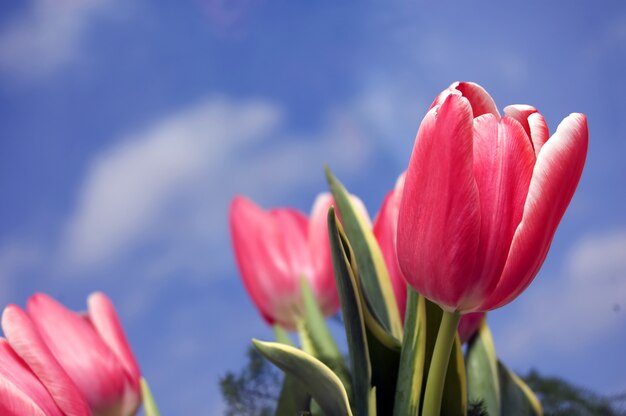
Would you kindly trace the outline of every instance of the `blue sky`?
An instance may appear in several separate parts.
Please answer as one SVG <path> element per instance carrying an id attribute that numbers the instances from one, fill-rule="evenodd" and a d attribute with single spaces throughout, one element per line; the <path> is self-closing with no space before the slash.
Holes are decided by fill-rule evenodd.
<path id="1" fill-rule="evenodd" d="M 580 186 L 556 236 L 546 264 L 530 288 L 512 304 L 489 315 L 498 353 L 512 368 L 523 372 L 532 367 L 606 394 L 626 391 L 626 192 L 626 140 L 626 6 L 625 2 L 531 1 L 503 6 L 503 2 L 297 2 L 253 0 L 138 1 L 5 0 L 0 16 L 0 304 L 21 303 L 35 291 L 46 291 L 73 308 L 82 310 L 88 292 L 104 289 L 114 300 L 146 377 L 150 380 L 163 414 L 219 414 L 222 406 L 217 385 L 220 375 L 241 368 L 250 338 L 272 338 L 244 291 L 234 264 L 227 227 L 227 207 L 234 194 L 245 194 L 266 207 L 295 206 L 307 213 L 317 193 L 325 190 L 322 167 L 327 162 L 352 192 L 362 197 L 373 216 L 398 174 L 406 168 L 418 125 L 435 95 L 457 79 L 479 82 L 492 94 L 499 108 L 516 103 L 533 104 L 544 114 L 552 131 L 572 111 L 588 115 L 591 149 Z"/>

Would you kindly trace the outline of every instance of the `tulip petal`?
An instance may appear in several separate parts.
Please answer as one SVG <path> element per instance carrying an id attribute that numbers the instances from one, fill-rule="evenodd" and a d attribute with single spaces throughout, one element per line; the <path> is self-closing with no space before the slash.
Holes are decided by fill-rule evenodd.
<path id="1" fill-rule="evenodd" d="M 134 381 L 136 381 L 138 389 L 141 373 L 138 364 L 131 349 L 116 311 L 110 299 L 104 294 L 100 292 L 90 294 L 87 301 L 89 317 L 90 321 L 104 342 L 118 358 Z"/>
<path id="2" fill-rule="evenodd" d="M 479 310 L 490 310 L 507 304 L 521 293 L 530 283 L 543 263 L 558 225 L 574 193 L 582 173 L 588 146 L 588 133 L 586 117 L 581 114 L 572 114 L 562 121 L 554 135 L 547 141 L 540 151 L 533 173 L 521 223 L 516 230 L 506 264 L 496 289 Z"/>
<path id="3" fill-rule="evenodd" d="M 515 119 L 521 123 L 532 142 L 535 151 L 535 155 L 538 155 L 543 145 L 549 138 L 549 132 L 547 124 L 544 118 L 534 107 L 527 105 L 509 105 L 504 110 L 506 115 Z"/>
<path id="4" fill-rule="evenodd" d="M 19 356 L 13 350 L 5 339 L 0 338 L 0 414 L 11 416 L 33 415 L 42 416 L 62 416 L 62 413 L 56 405 L 51 395 Z"/>
<path id="5" fill-rule="evenodd" d="M 141 402 L 140 391 L 140 381 L 141 375 L 139 367 L 131 349 L 118 316 L 112 303 L 108 297 L 102 293 L 97 292 L 90 295 L 88 299 L 89 320 L 103 341 L 116 356 L 125 369 L 128 376 L 128 387 L 122 400 L 122 414 L 134 414 Z"/>
<path id="6" fill-rule="evenodd" d="M 4 416 L 22 416 L 26 415 L 35 416 L 62 415 L 57 409 L 55 413 L 47 413 L 30 397 L 5 378 L 0 375 L 0 413 Z"/>
<path id="7" fill-rule="evenodd" d="M 405 278 L 417 291 L 446 309 L 455 310 L 471 283 L 467 279 L 467 270 L 473 270 L 477 252 L 480 221 L 479 200 L 477 188 L 473 173 L 472 136 L 472 112 L 468 99 L 452 94 L 447 96 L 444 102 L 429 111 L 420 126 L 406 176 L 404 190 L 399 212 L 397 239 L 398 260 Z"/>
<path id="8" fill-rule="evenodd" d="M 398 262 L 396 251 L 396 236 L 399 206 L 400 200 L 397 196 L 397 192 L 392 190 L 386 196 L 381 209 L 374 222 L 373 232 L 377 240 L 386 263 L 402 322 L 404 321 L 406 305 L 407 291 L 406 283 Z"/>
<path id="9" fill-rule="evenodd" d="M 492 114 L 499 118 L 501 118 L 496 105 L 494 101 L 484 88 L 477 84 L 472 82 L 457 82 L 448 87 L 451 89 L 455 89 L 461 92 L 463 96 L 467 98 L 471 104 L 473 116 L 475 118 L 485 114 Z"/>
<path id="10" fill-rule="evenodd" d="M 69 310 L 52 298 L 40 293 L 30 297 L 27 303 L 27 310 L 38 332 L 52 354 L 70 377 L 89 404 L 92 410 L 102 410 L 119 405 L 119 398 L 123 397 L 126 379 L 123 367 L 115 355 L 105 344 L 96 332 L 93 326 L 80 315 Z"/>
<path id="11" fill-rule="evenodd" d="M 26 363 L 46 388 L 64 414 L 70 416 L 86 416 L 91 414 L 86 402 L 73 382 L 54 357 L 37 330 L 33 322 L 23 310 L 14 305 L 8 305 L 2 315 L 2 328 L 13 349 Z"/>
<path id="12" fill-rule="evenodd" d="M 476 266 L 472 278 L 475 282 L 462 305 L 462 310 L 470 310 L 482 303 L 495 287 L 503 269 L 514 233 L 522 218 L 524 203 L 526 199 L 535 160 L 535 155 L 531 144 L 521 124 L 511 117 L 505 117 L 499 120 L 490 113 L 474 119 L 474 171 L 480 199 L 481 218 L 480 231 L 480 242 Z"/>

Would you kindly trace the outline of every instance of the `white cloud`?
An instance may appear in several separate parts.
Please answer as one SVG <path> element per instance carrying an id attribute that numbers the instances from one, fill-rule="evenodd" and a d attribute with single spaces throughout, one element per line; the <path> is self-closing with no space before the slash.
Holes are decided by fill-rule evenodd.
<path id="1" fill-rule="evenodd" d="M 337 114 L 330 116 L 314 137 L 305 137 L 288 131 L 282 120 L 282 110 L 273 104 L 260 101 L 236 102 L 221 98 L 208 98 L 202 102 L 156 122 L 135 134 L 115 140 L 112 148 L 97 156 L 91 165 L 79 193 L 77 207 L 68 221 L 64 235 L 62 255 L 66 266 L 81 269 L 117 263 L 144 242 L 165 241 L 169 248 L 149 269 L 171 276 L 181 269 L 206 276 L 209 252 L 212 244 L 224 245 L 227 235 L 227 211 L 230 198 L 236 193 L 248 194 L 264 202 L 309 185 L 323 178 L 322 168 L 325 161 L 337 167 L 338 172 L 356 171 L 368 158 L 368 148 L 350 119 Z"/>
<path id="2" fill-rule="evenodd" d="M 113 258 L 128 249 L 133 243 L 149 234 L 152 227 L 159 227 L 160 220 L 167 221 L 167 209 L 174 208 L 172 203 L 189 192 L 211 192 L 199 185 L 199 179 L 205 177 L 227 179 L 221 170 L 228 168 L 238 148 L 250 145 L 275 126 L 280 117 L 276 109 L 263 103 L 248 103 L 236 106 L 222 99 L 209 99 L 158 122 L 137 134 L 115 140 L 115 145 L 95 159 L 90 168 L 79 195 L 78 206 L 67 227 L 65 253 L 77 265 L 97 264 Z"/>
<path id="3" fill-rule="evenodd" d="M 24 12 L 6 24 L 4 28 L 0 33 L 0 68 L 20 76 L 33 77 L 48 74 L 72 61 L 81 43 L 81 38 L 94 17 L 108 8 L 114 0 L 34 0 Z"/>
<path id="4" fill-rule="evenodd" d="M 497 336 L 497 347 L 511 357 L 531 357 L 541 351 L 566 351 L 574 353 L 607 340 L 617 328 L 623 328 L 626 321 L 626 229 L 604 234 L 588 236 L 573 247 L 567 257 L 566 265 L 560 277 L 554 276 L 551 282 L 542 286 L 542 291 L 533 291 L 531 296 L 526 296 L 518 307 L 518 314 L 509 314 L 506 329 Z"/>

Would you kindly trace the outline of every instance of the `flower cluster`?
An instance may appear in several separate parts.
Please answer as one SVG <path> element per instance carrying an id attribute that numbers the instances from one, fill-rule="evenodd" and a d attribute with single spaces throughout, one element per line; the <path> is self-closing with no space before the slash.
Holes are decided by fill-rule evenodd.
<path id="1" fill-rule="evenodd" d="M 519 104 L 506 107 L 502 117 L 490 95 L 476 83 L 454 83 L 435 98 L 419 129 L 408 167 L 386 197 L 372 227 L 360 200 L 353 196 L 328 172 L 332 196 L 325 194 L 317 199 L 310 217 L 288 207 L 265 212 L 244 197 L 236 197 L 231 206 L 230 221 L 234 251 L 245 286 L 264 319 L 276 327 L 282 344 L 254 342 L 260 351 L 290 376 L 300 380 L 306 391 L 324 411 L 333 414 L 415 414 L 466 413 L 468 397 L 484 401 L 490 414 L 503 414 L 524 404 L 530 414 L 541 414 L 541 408 L 531 391 L 495 357 L 491 337 L 485 322 L 485 313 L 511 302 L 531 283 L 545 260 L 554 234 L 580 180 L 587 152 L 588 131 L 584 114 L 570 114 L 551 136 L 545 119 L 534 107 Z M 321 316 L 333 315 L 341 303 L 351 365 L 336 365 L 340 357 L 328 358 L 336 346 L 321 354 L 318 345 L 335 345 L 305 300 L 309 285 Z M 299 329 L 303 352 L 287 344 L 280 331 Z M 328 388 L 321 393 L 319 385 L 331 386 L 336 395 L 329 400 Z M 472 340 L 464 358 L 459 343 Z M 485 373 L 497 378 L 485 383 Z M 450 411 L 450 402 L 459 405 Z"/>

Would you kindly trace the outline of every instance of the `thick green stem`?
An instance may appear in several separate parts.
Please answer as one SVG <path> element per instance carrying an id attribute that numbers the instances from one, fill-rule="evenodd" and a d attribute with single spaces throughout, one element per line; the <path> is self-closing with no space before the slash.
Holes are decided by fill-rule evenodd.
<path id="1" fill-rule="evenodd" d="M 441 404 L 445 380 L 450 357 L 460 317 L 459 312 L 450 312 L 444 311 L 436 341 L 426 383 L 423 411 L 423 415 L 440 415 Z"/>

